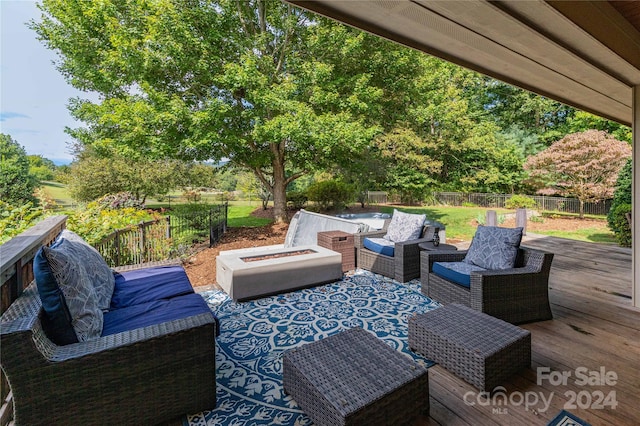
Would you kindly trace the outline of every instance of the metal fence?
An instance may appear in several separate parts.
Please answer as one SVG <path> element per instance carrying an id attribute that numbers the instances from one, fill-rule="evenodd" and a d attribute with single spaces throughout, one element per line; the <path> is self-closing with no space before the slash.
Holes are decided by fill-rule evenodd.
<path id="1" fill-rule="evenodd" d="M 505 205 L 505 201 L 511 198 L 512 194 L 469 193 L 450 192 L 437 192 L 433 194 L 438 203 L 446 205 L 456 206 L 460 206 L 464 203 L 470 203 L 480 207 L 495 208 L 503 208 Z M 539 196 L 527 196 L 536 202 L 538 210 L 545 211 L 554 211 L 572 213 L 579 213 L 580 205 L 579 200 L 574 198 Z M 611 207 L 611 200 L 603 200 L 596 203 L 584 203 L 584 213 L 594 215 L 606 215 Z"/>
<path id="2" fill-rule="evenodd" d="M 183 212 L 152 221 L 142 222 L 135 226 L 117 230 L 94 245 L 110 266 L 132 265 L 146 262 L 163 260 L 172 257 L 176 251 L 180 251 L 180 246 L 188 246 L 209 239 L 210 246 L 218 242 L 226 230 L 227 222 L 228 204 L 216 206 L 209 206 L 205 209 Z"/>

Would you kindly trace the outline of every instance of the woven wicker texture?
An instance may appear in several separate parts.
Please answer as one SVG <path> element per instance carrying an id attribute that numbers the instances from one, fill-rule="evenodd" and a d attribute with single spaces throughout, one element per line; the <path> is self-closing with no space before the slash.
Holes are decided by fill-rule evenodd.
<path id="1" fill-rule="evenodd" d="M 435 262 L 457 262 L 463 260 L 467 251 L 447 252 L 421 252 L 421 275 L 422 293 L 443 304 L 459 303 L 514 324 L 553 319 L 548 296 L 548 284 L 553 254 L 520 246 L 514 268 L 502 270 L 481 271 L 471 273 L 470 289 L 449 281 L 433 273 L 432 269 Z"/>
<path id="2" fill-rule="evenodd" d="M 0 326 L 3 368 L 10 383 L 14 400 L 14 419 L 16 425 L 153 424 L 216 407 L 215 358 L 215 321 L 213 315 L 204 314 L 107 336 L 85 342 L 63 346 L 54 345 L 43 332 L 40 317 L 42 313 L 41 304 L 35 283 L 31 283 L 2 317 Z"/>
<path id="3" fill-rule="evenodd" d="M 429 413 L 429 401 L 428 373 L 426 369 L 361 328 L 354 328 L 286 352 L 283 356 L 283 385 L 286 392 L 291 395 L 316 425 L 394 425 L 411 423 L 416 416 Z"/>
<path id="4" fill-rule="evenodd" d="M 531 332 L 459 304 L 451 304 L 410 318 L 408 340 L 411 348 L 436 362 L 481 390 L 491 391 L 500 386 L 512 375 L 522 369 L 530 367 L 531 361 Z"/>
<path id="5" fill-rule="evenodd" d="M 386 234 L 385 230 L 360 233 L 354 235 L 354 243 L 357 250 L 357 264 L 359 268 L 365 269 L 394 279 L 399 282 L 406 282 L 419 277 L 421 272 L 420 265 L 420 249 L 418 246 L 420 243 L 432 241 L 434 233 L 440 228 L 427 226 L 424 231 L 425 237 L 415 240 L 400 242 L 396 242 L 394 246 L 394 258 L 368 250 L 363 245 L 364 238 L 371 237 L 382 237 Z"/>
<path id="6" fill-rule="evenodd" d="M 356 263 L 354 241 L 353 234 L 341 231 L 325 231 L 317 233 L 317 244 L 322 247 L 341 253 L 342 257 L 342 271 L 345 272 L 355 269 Z"/>

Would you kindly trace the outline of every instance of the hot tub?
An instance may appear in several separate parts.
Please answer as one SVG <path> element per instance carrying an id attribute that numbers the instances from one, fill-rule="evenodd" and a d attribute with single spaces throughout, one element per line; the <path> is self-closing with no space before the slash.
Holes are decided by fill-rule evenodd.
<path id="1" fill-rule="evenodd" d="M 369 226 L 370 229 L 376 230 L 383 229 L 385 220 L 391 219 L 391 215 L 387 213 L 375 212 L 369 213 L 363 213 L 351 214 L 347 213 L 335 215 L 338 217 L 356 222 L 363 223 Z"/>
<path id="2" fill-rule="evenodd" d="M 371 212 L 369 213 L 358 213 L 354 214 L 346 213 L 335 215 L 338 217 L 349 220 L 366 224 L 373 230 L 378 230 L 383 229 L 385 221 L 391 219 L 391 214 L 379 212 Z M 425 225 L 438 226 L 440 229 L 439 234 L 440 242 L 445 243 L 446 239 L 445 225 L 439 222 L 427 218 L 425 221 Z"/>

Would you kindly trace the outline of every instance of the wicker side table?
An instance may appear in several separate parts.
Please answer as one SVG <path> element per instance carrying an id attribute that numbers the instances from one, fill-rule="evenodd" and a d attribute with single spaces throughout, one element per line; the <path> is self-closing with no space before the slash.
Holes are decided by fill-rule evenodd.
<path id="1" fill-rule="evenodd" d="M 426 357 L 436 362 L 481 390 L 490 391 L 501 385 L 512 375 L 523 369 L 531 367 L 531 336 L 530 332 L 501 320 L 459 304 L 451 304 L 410 318 L 408 324 L 408 338 L 409 346 Z"/>
<path id="2" fill-rule="evenodd" d="M 429 414 L 429 400 L 428 371 L 408 357 L 395 350 L 372 334 L 360 328 L 353 328 L 329 337 L 286 351 L 283 355 L 283 385 L 286 393 L 290 394 L 316 425 L 386 425 L 411 424 L 419 414 Z"/>
<path id="3" fill-rule="evenodd" d="M 354 235 L 343 231 L 323 231 L 317 233 L 317 245 L 341 253 L 342 257 L 342 271 L 345 272 L 355 269 L 355 254 Z"/>

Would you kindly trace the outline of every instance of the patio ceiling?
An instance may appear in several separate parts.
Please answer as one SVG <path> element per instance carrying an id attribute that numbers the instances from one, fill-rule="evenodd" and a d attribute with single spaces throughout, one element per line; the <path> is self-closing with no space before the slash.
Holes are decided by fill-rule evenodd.
<path id="1" fill-rule="evenodd" d="M 640 86 L 640 1 L 554 1 L 532 0 L 517 1 L 455 0 L 286 0 L 291 3 L 388 39 L 405 45 L 542 95 L 627 125 L 632 123 L 633 86 Z"/>

